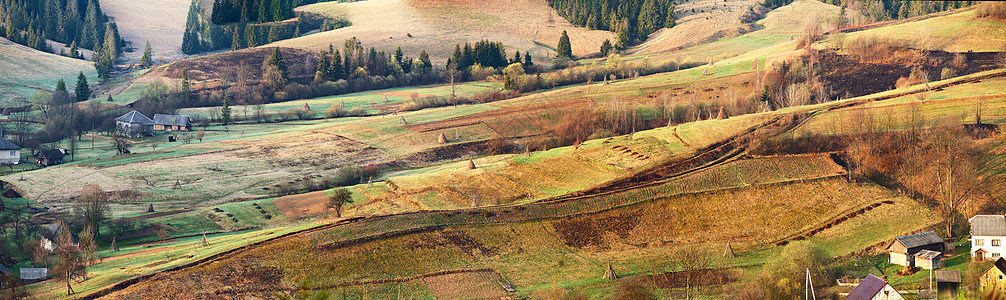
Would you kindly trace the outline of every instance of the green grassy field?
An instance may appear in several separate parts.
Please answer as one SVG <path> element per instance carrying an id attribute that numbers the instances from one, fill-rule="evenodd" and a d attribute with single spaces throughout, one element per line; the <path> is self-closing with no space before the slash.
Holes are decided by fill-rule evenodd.
<path id="1" fill-rule="evenodd" d="M 6 39 L 0 38 L 0 100 L 0 107 L 16 107 L 29 105 L 28 101 L 36 92 L 54 90 L 58 80 L 62 79 L 66 82 L 68 89 L 72 91 L 79 73 L 83 72 L 91 85 L 98 82 L 97 75 L 92 62 L 70 58 L 42 52 L 20 45 L 12 43 Z"/>
<path id="2" fill-rule="evenodd" d="M 933 17 L 913 22 L 880 27 L 848 34 L 847 38 L 874 37 L 888 38 L 907 42 L 920 48 L 934 50 L 942 50 L 950 52 L 966 52 L 970 51 L 981 52 L 1006 50 L 1006 22 L 999 20 L 984 19 L 975 17 L 975 11 L 973 7 L 954 13 Z"/>

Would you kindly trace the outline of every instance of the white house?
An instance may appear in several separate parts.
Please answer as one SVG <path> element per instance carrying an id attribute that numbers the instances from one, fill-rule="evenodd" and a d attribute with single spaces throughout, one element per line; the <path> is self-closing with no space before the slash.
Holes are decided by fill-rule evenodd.
<path id="1" fill-rule="evenodd" d="M 0 165 L 9 165 L 11 166 L 19 164 L 20 161 L 21 147 L 17 145 L 6 139 L 0 138 Z"/>
<path id="2" fill-rule="evenodd" d="M 860 284 L 844 299 L 849 300 L 902 300 L 904 299 L 896 289 L 895 289 L 883 279 L 882 279 L 870 274 L 860 282 Z"/>
<path id="3" fill-rule="evenodd" d="M 971 226 L 971 255 L 974 261 L 995 261 L 1006 252 L 1006 248 L 1003 247 L 1003 241 L 1006 241 L 1006 218 L 1002 215 L 976 215 L 969 219 Z"/>

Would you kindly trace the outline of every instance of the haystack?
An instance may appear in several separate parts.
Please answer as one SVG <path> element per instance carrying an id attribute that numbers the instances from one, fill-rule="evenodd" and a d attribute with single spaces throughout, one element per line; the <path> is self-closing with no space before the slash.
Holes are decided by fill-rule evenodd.
<path id="1" fill-rule="evenodd" d="M 148 205 L 147 212 L 155 212 L 155 211 L 153 207 L 152 203 L 151 203 Z"/>
<path id="2" fill-rule="evenodd" d="M 310 112 L 311 110 L 310 105 L 309 107 L 308 103 L 305 103 L 303 109 L 305 111 Z"/>
<path id="3" fill-rule="evenodd" d="M 717 118 L 719 120 L 721 120 L 729 118 L 729 117 L 725 111 L 724 107 L 722 106 L 721 106 L 718 113 Z"/>
<path id="4" fill-rule="evenodd" d="M 206 233 L 204 232 L 201 240 L 200 245 L 206 247 L 204 246 L 208 246 L 208 242 L 206 237 Z"/>
<path id="5" fill-rule="evenodd" d="M 603 279 L 610 280 L 615 280 L 619 278 L 613 269 L 612 264 L 608 264 L 604 276 L 603 274 Z"/>
<path id="6" fill-rule="evenodd" d="M 467 169 L 470 170 L 476 169 L 476 167 L 472 159 L 469 159 L 469 161 L 467 165 Z"/>
<path id="7" fill-rule="evenodd" d="M 405 120 L 404 116 L 400 116 L 400 121 L 401 125 L 408 125 L 406 120 Z"/>
<path id="8" fill-rule="evenodd" d="M 724 257 L 729 258 L 734 258 L 735 256 L 734 252 L 729 242 L 728 241 L 725 248 Z"/>
<path id="9" fill-rule="evenodd" d="M 444 133 L 441 132 L 439 135 L 438 139 L 438 143 L 441 144 L 445 144 L 447 143 L 447 139 Z"/>
<path id="10" fill-rule="evenodd" d="M 119 251 L 119 249 L 116 242 L 116 238 L 114 236 L 110 246 L 110 251 L 115 252 Z"/>

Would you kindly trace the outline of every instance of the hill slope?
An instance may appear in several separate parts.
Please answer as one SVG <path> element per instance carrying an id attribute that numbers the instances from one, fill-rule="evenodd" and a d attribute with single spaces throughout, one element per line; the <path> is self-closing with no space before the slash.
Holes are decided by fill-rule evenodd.
<path id="1" fill-rule="evenodd" d="M 96 73 L 93 63 L 38 51 L 19 44 L 15 44 L 4 38 L 0 38 L 0 81 L 0 107 L 7 107 L 27 105 L 26 101 L 36 92 L 53 90 L 58 80 L 63 79 L 67 82 L 68 89 L 72 89 L 79 72 L 84 72 L 91 84 L 97 82 Z"/>

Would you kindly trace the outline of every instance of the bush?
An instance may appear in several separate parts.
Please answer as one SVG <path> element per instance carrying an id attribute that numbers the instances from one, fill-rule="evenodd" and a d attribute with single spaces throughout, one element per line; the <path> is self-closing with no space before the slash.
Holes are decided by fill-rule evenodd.
<path id="1" fill-rule="evenodd" d="M 957 77 L 957 76 L 956 72 L 952 69 L 948 68 L 943 68 L 941 72 L 941 80 L 944 80 L 952 78 Z"/>
<path id="2" fill-rule="evenodd" d="M 367 115 L 366 111 L 361 107 L 353 107 L 348 111 L 348 115 L 352 116 L 356 116 L 358 117 Z"/>
<path id="3" fill-rule="evenodd" d="M 1002 20 L 1006 20 L 1006 2 L 985 2 L 978 6 L 976 10 L 976 17 L 981 18 L 988 18 Z"/>
<path id="4" fill-rule="evenodd" d="M 803 284 L 807 269 L 809 268 L 813 282 L 820 284 L 825 284 L 830 281 L 830 275 L 826 268 L 829 258 L 824 250 L 807 241 L 796 241 L 784 246 L 781 253 L 775 260 L 764 265 L 761 276 L 764 283 L 765 292 L 771 299 L 796 299 L 803 295 Z"/>

